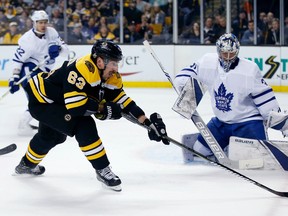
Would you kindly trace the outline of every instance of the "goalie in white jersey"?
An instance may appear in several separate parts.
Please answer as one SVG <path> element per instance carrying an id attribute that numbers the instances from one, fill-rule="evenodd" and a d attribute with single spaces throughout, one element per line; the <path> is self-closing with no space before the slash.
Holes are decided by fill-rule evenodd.
<path id="1" fill-rule="evenodd" d="M 282 131 L 283 135 L 288 135 L 288 127 L 287 118 L 284 114 L 278 113 L 280 109 L 271 87 L 267 85 L 263 78 L 257 65 L 253 61 L 238 57 L 240 46 L 239 42 L 235 35 L 226 33 L 219 38 L 216 44 L 217 49 L 217 53 L 212 53 L 206 54 L 197 61 L 189 66 L 182 69 L 176 76 L 174 83 L 177 89 L 181 92 L 187 82 L 191 77 L 197 80 L 206 86 L 210 94 L 212 108 L 215 115 L 208 123 L 207 126 L 218 142 L 220 146 L 224 149 L 229 145 L 229 140 L 230 136 L 236 136 L 245 138 L 267 140 L 266 126 L 268 126 Z M 200 134 L 196 140 L 186 135 L 183 140 L 184 144 L 194 148 L 194 150 L 206 156 L 213 154 L 209 147 Z"/>
<path id="2" fill-rule="evenodd" d="M 28 76 L 21 84 L 24 88 L 26 85 L 28 80 L 33 76 L 40 72 L 49 72 L 53 68 L 55 64 L 55 59 L 60 55 L 69 57 L 68 56 L 69 51 L 67 46 L 64 42 L 59 36 L 58 32 L 53 28 L 48 26 L 49 18 L 47 13 L 43 10 L 39 10 L 34 12 L 31 17 L 33 24 L 33 28 L 25 33 L 18 41 L 18 47 L 15 52 L 13 58 L 13 64 L 14 68 L 12 77 L 9 79 L 9 83 L 10 91 L 12 94 L 18 91 L 20 86 L 16 83 L 23 77 Z M 23 135 L 30 135 L 32 131 L 31 125 L 32 118 L 28 109 L 20 120 L 18 134 Z M 39 68 L 31 73 L 33 69 L 39 65 Z"/>

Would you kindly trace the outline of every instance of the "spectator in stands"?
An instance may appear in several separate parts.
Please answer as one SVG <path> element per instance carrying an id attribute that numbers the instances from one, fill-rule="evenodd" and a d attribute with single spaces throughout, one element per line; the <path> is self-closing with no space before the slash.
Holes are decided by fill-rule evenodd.
<path id="1" fill-rule="evenodd" d="M 241 40 L 241 44 L 244 45 L 253 45 L 254 43 L 254 21 L 252 20 L 248 22 L 248 28 L 244 33 Z M 257 30 L 257 43 L 258 45 L 263 43 L 263 37 L 262 32 L 258 27 Z"/>
<path id="2" fill-rule="evenodd" d="M 272 12 L 268 12 L 267 15 L 267 21 L 268 29 L 271 29 L 272 27 L 272 23 L 274 18 L 274 14 Z"/>
<path id="3" fill-rule="evenodd" d="M 86 25 L 83 25 L 83 31 L 82 31 L 90 41 L 94 36 L 96 34 L 97 34 L 99 29 L 97 25 L 96 27 L 96 21 L 94 17 L 90 17 Z"/>
<path id="4" fill-rule="evenodd" d="M 136 24 L 141 23 L 141 18 L 142 14 L 141 11 L 139 11 L 136 7 L 136 2 L 135 0 L 131 0 L 128 7 L 124 7 L 124 15 L 127 19 L 128 23 L 131 23 L 133 20 Z"/>
<path id="5" fill-rule="evenodd" d="M 68 24 L 67 26 L 71 28 L 72 28 L 77 24 L 81 24 L 81 21 L 80 16 L 77 12 L 73 12 L 72 15 L 71 19 Z"/>
<path id="6" fill-rule="evenodd" d="M 95 19 L 97 21 L 101 16 L 100 12 L 98 11 L 96 5 L 92 5 L 92 7 L 90 9 L 90 17 Z"/>
<path id="7" fill-rule="evenodd" d="M 142 15 L 141 18 L 141 23 L 136 25 L 136 30 L 139 34 L 140 38 L 144 40 L 147 40 L 152 38 L 153 30 L 153 28 L 152 28 L 150 23 L 148 23 L 148 17 L 147 19 L 146 15 Z"/>
<path id="8" fill-rule="evenodd" d="M 18 29 L 19 31 L 23 31 L 23 30 L 25 27 L 25 23 L 28 18 L 29 18 L 29 14 L 25 11 L 24 11 L 22 7 L 17 7 L 16 10 L 16 17 L 18 21 Z"/>
<path id="9" fill-rule="evenodd" d="M 45 9 L 46 13 L 48 14 L 50 19 L 52 19 L 52 14 L 54 9 L 58 8 L 57 4 L 56 4 L 55 0 L 49 0 Z M 60 10 L 59 11 L 60 13 Z"/>
<path id="10" fill-rule="evenodd" d="M 76 7 L 74 11 L 73 12 L 73 13 L 77 13 L 80 17 L 80 15 L 85 14 L 85 7 L 84 9 L 82 1 L 79 1 L 76 3 Z"/>
<path id="11" fill-rule="evenodd" d="M 257 23 L 257 27 L 263 32 L 267 31 L 268 30 L 267 27 L 267 17 L 265 12 L 260 12 L 259 15 Z"/>
<path id="12" fill-rule="evenodd" d="M 114 41 L 116 38 L 114 34 L 110 32 L 109 27 L 108 29 L 107 25 L 102 25 L 99 30 L 99 32 L 95 35 L 93 39 L 93 43 L 98 40 L 103 40 L 103 39 L 105 40 Z M 92 42 L 91 40 L 90 42 Z"/>
<path id="13" fill-rule="evenodd" d="M 268 32 L 266 40 L 266 44 L 280 45 L 280 34 L 279 23 L 279 19 L 275 18 L 272 21 L 272 28 L 268 30 Z"/>
<path id="14" fill-rule="evenodd" d="M 145 15 L 147 19 L 147 22 L 150 23 L 151 23 L 152 15 L 152 8 L 151 4 L 146 4 L 144 10 L 143 15 Z"/>
<path id="15" fill-rule="evenodd" d="M 144 33 L 143 38 L 136 30 L 136 24 L 133 20 L 132 22 L 128 24 L 129 34 L 127 35 L 126 33 L 125 37 L 127 37 L 126 40 L 127 41 L 129 42 L 127 43 L 140 43 L 144 40 L 142 39 L 148 39 L 148 35 Z"/>
<path id="16" fill-rule="evenodd" d="M 287 45 L 288 45 L 288 16 L 287 16 L 284 21 L 285 25 L 284 26 L 284 44 Z"/>
<path id="17" fill-rule="evenodd" d="M 6 18 L 7 18 L 7 22 L 11 23 L 12 22 L 17 22 L 18 24 L 18 21 L 16 17 L 16 11 L 13 5 L 10 5 L 10 7 L 9 5 L 5 14 Z"/>
<path id="18" fill-rule="evenodd" d="M 140 13 L 144 13 L 146 5 L 150 4 L 146 1 L 140 0 L 136 0 L 136 8 L 140 11 L 142 12 Z"/>
<path id="19" fill-rule="evenodd" d="M 244 32 L 248 29 L 248 22 L 247 18 L 246 13 L 245 11 L 240 11 L 240 12 L 237 18 L 232 21 L 232 30 L 233 28 L 232 32 L 240 41 L 242 37 Z"/>
<path id="20" fill-rule="evenodd" d="M 106 17 L 102 16 L 101 16 L 98 23 L 98 28 L 100 29 L 101 26 L 108 26 L 108 25 Z"/>
<path id="21" fill-rule="evenodd" d="M 72 32 L 68 34 L 68 43 L 71 44 L 86 44 L 87 42 L 87 38 L 84 37 L 81 31 L 82 31 L 82 24 L 78 23 L 76 23 L 73 28 Z"/>
<path id="22" fill-rule="evenodd" d="M 165 19 L 166 15 L 164 11 L 162 10 L 161 9 L 158 3 L 155 2 L 152 8 L 152 23 L 155 24 L 162 24 L 160 25 L 165 26 Z"/>
<path id="23" fill-rule="evenodd" d="M 179 40 L 184 44 L 200 44 L 200 26 L 198 22 L 194 22 L 191 28 L 185 31 L 180 35 Z"/>
<path id="24" fill-rule="evenodd" d="M 0 22 L 7 23 L 8 21 L 7 17 L 5 15 L 5 9 L 0 7 Z"/>
<path id="25" fill-rule="evenodd" d="M 5 23 L 4 22 L 0 22 L 0 45 L 3 41 L 3 38 L 7 30 L 6 29 Z"/>
<path id="26" fill-rule="evenodd" d="M 108 17 L 113 16 L 113 7 L 114 1 L 106 0 L 102 0 L 99 4 L 97 8 L 101 15 L 101 16 L 105 16 Z"/>
<path id="27" fill-rule="evenodd" d="M 216 38 L 218 38 L 222 35 L 226 33 L 226 18 L 222 16 L 220 16 L 219 19 L 219 24 L 216 26 L 215 27 Z"/>
<path id="28" fill-rule="evenodd" d="M 45 7 L 45 2 L 43 1 L 40 2 L 40 0 L 33 0 L 33 2 L 30 6 L 31 11 L 40 10 L 45 10 L 46 6 Z"/>
<path id="29" fill-rule="evenodd" d="M 28 5 L 27 0 L 16 0 L 18 1 L 13 1 L 13 5 L 17 8 L 18 7 L 24 8 L 23 9 L 28 7 Z"/>
<path id="30" fill-rule="evenodd" d="M 64 29 L 64 18 L 59 9 L 60 8 L 54 8 L 52 11 L 51 18 L 50 22 L 53 26 L 59 33 L 60 30 L 60 32 L 62 31 L 63 33 Z"/>
<path id="31" fill-rule="evenodd" d="M 19 39 L 19 38 L 23 35 L 19 33 L 17 29 L 18 25 L 17 22 L 11 22 L 9 25 L 9 31 L 5 34 L 3 38 L 3 42 L 1 43 L 6 44 L 17 44 Z"/>
<path id="32" fill-rule="evenodd" d="M 213 21 L 211 17 L 207 17 L 209 18 L 206 18 L 205 22 L 204 31 L 204 44 L 212 44 L 216 43 L 217 38 L 216 37 L 216 33 L 213 25 Z"/>
<path id="33" fill-rule="evenodd" d="M 68 0 L 67 5 L 67 10 L 69 10 L 72 15 L 73 12 L 73 10 L 74 12 L 76 8 L 76 4 L 74 0 Z"/>
<path id="34" fill-rule="evenodd" d="M 21 32 L 23 33 L 21 34 L 23 34 L 33 28 L 33 20 L 32 22 L 31 18 L 27 18 L 26 22 L 25 20 L 25 25 Z"/>

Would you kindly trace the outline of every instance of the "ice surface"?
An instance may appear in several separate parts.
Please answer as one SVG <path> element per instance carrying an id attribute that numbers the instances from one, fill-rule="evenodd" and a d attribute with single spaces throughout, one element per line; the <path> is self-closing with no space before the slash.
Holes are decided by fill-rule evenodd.
<path id="1" fill-rule="evenodd" d="M 42 163 L 46 168 L 46 173 L 40 177 L 26 177 L 12 176 L 14 169 L 24 154 L 31 137 L 17 136 L 17 126 L 21 114 L 25 111 L 27 102 L 22 89 L 13 95 L 9 95 L 0 102 L 0 149 L 11 143 L 17 143 L 18 149 L 14 152 L 0 157 L 0 216 L 29 216 L 33 215 L 82 216 L 99 215 L 116 216 L 176 216 L 192 215 L 203 216 L 229 216 L 282 216 L 287 215 L 288 199 L 279 197 L 232 174 L 218 167 L 200 164 L 188 165 L 182 163 L 181 149 L 173 144 L 166 146 L 162 144 L 150 141 L 144 129 L 124 119 L 116 121 L 97 121 L 99 133 L 107 152 L 113 170 L 122 180 L 122 192 L 118 193 L 103 189 L 100 183 L 96 180 L 95 173 L 90 164 L 83 155 L 74 139 L 70 138 L 63 144 L 57 146 L 51 150 Z M 169 136 L 180 141 L 181 134 L 198 131 L 190 120 L 183 119 L 171 109 L 177 96 L 172 89 L 139 89 L 127 88 L 126 91 L 145 111 L 149 115 L 155 111 L 161 114 L 166 124 Z M 249 171 L 239 171 L 239 172 L 273 189 L 281 191 L 288 191 L 288 173 L 281 171 Z M 209 98 L 205 96 L 198 110 L 206 123 L 212 115 L 209 102 Z M 277 97 L 282 108 L 288 109 L 287 93 L 277 93 Z M 284 140 L 280 132 L 269 131 L 270 139 Z M 0 88 L 0 96 L 7 92 L 7 88 Z"/>

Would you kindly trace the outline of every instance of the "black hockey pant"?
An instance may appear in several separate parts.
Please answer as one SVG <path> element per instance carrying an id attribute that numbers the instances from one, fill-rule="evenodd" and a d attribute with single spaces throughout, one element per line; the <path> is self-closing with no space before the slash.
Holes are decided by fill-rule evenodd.
<path id="1" fill-rule="evenodd" d="M 42 160 L 52 148 L 59 144 L 63 143 L 66 139 L 67 135 L 72 137 L 75 136 L 80 148 L 95 169 L 102 169 L 109 165 L 109 161 L 106 154 L 104 147 L 98 134 L 95 122 L 91 116 L 83 117 L 72 117 L 67 111 L 64 105 L 55 104 L 51 104 L 29 103 L 29 109 L 32 116 L 39 121 L 39 127 L 38 132 L 31 140 L 24 158 L 25 161 L 29 166 L 34 167 L 42 161 Z M 63 161 L 70 155 L 68 153 L 63 156 Z"/>

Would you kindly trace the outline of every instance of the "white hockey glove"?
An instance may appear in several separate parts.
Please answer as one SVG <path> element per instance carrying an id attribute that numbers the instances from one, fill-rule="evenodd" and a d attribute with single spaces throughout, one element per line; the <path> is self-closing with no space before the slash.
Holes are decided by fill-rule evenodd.
<path id="1" fill-rule="evenodd" d="M 276 130 L 280 130 L 282 133 L 284 137 L 288 136 L 288 112 L 286 111 L 281 112 L 271 111 L 269 114 L 269 116 L 267 122 L 267 127 L 268 127 L 272 128 Z"/>

